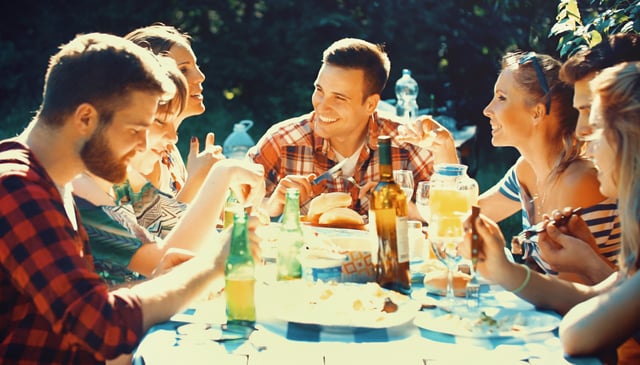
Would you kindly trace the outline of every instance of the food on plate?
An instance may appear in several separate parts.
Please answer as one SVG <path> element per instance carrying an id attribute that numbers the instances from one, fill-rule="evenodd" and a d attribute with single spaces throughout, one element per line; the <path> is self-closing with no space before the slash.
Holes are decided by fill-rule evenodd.
<path id="1" fill-rule="evenodd" d="M 385 300 L 382 310 L 383 312 L 390 313 L 396 312 L 398 309 L 398 305 L 392 301 L 388 296 Z"/>
<path id="2" fill-rule="evenodd" d="M 435 327 L 449 328 L 457 333 L 472 335 L 489 335 L 493 334 L 526 332 L 526 328 L 528 324 L 527 318 L 521 312 L 493 313 L 488 309 L 478 313 L 461 315 L 460 314 L 448 313 L 438 317 L 430 319 Z"/>
<path id="3" fill-rule="evenodd" d="M 355 211 L 349 208 L 343 207 L 336 207 L 326 211 L 319 216 L 318 223 L 322 225 L 363 225 L 364 223 L 362 216 Z"/>
<path id="4" fill-rule="evenodd" d="M 368 325 L 377 326 L 385 324 L 395 320 L 394 316 L 404 310 L 408 309 L 407 305 L 414 304 L 408 296 L 381 288 L 377 283 L 355 284 L 328 282 L 312 282 L 301 280 L 282 282 L 282 288 L 287 294 L 282 296 L 285 300 L 278 306 L 286 319 L 293 322 L 312 323 L 337 326 L 364 326 Z M 420 306 L 415 302 L 415 313 Z"/>
<path id="5" fill-rule="evenodd" d="M 446 296 L 446 292 L 448 277 L 446 269 L 444 271 L 440 270 L 425 273 L 424 281 L 424 285 L 428 293 Z M 454 295 L 458 297 L 462 297 L 466 296 L 466 288 L 467 284 L 471 279 L 471 275 L 458 271 L 454 273 L 453 280 L 453 287 Z"/>
<path id="6" fill-rule="evenodd" d="M 308 216 L 311 218 L 316 217 L 333 208 L 340 207 L 346 207 L 350 206 L 352 202 L 352 198 L 350 194 L 343 192 L 330 192 L 326 193 L 322 193 L 311 200 L 309 207 Z"/>

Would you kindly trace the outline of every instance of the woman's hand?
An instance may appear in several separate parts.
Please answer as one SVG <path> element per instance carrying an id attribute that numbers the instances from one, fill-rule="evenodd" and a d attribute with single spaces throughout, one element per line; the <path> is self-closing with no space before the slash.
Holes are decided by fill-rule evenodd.
<path id="1" fill-rule="evenodd" d="M 209 132 L 206 137 L 203 151 L 200 151 L 200 143 L 197 137 L 192 137 L 190 145 L 190 150 L 187 158 L 187 162 L 186 166 L 189 180 L 193 180 L 198 186 L 204 181 L 209 171 L 217 162 L 227 158 L 223 155 L 221 146 L 215 144 L 215 133 Z"/>
<path id="2" fill-rule="evenodd" d="M 249 215 L 247 225 L 249 244 L 249 249 L 256 263 L 262 262 L 262 256 L 261 243 L 264 239 L 256 233 L 259 228 L 268 225 L 269 219 L 264 212 L 262 212 L 258 209 L 252 209 L 251 215 Z M 229 226 L 220 233 L 220 241 L 222 245 L 221 258 L 223 260 L 215 264 L 219 265 L 225 260 L 228 254 L 231 243 L 232 237 L 233 226 Z"/>
<path id="3" fill-rule="evenodd" d="M 476 230 L 481 239 L 480 247 L 478 247 L 478 262 L 477 269 L 483 277 L 491 281 L 497 282 L 504 268 L 511 264 L 504 252 L 505 246 L 505 240 L 501 231 L 498 225 L 485 216 L 481 214 L 472 222 L 471 216 L 466 219 L 463 224 L 465 231 L 464 243 L 459 247 L 459 251 L 462 256 L 470 259 L 472 226 L 475 222 Z"/>
<path id="4" fill-rule="evenodd" d="M 608 260 L 600 255 L 595 239 L 585 221 L 579 216 L 571 213 L 571 208 L 566 208 L 561 211 L 555 210 L 552 214 L 553 219 L 557 221 L 564 217 L 570 216 L 568 223 L 561 226 L 557 226 L 547 219 L 546 230 L 538 235 L 538 245 L 541 258 L 555 271 L 563 273 L 572 273 L 580 275 L 581 281 L 587 284 L 594 284 L 606 278 L 615 270 L 615 266 Z"/>
<path id="5" fill-rule="evenodd" d="M 162 257 L 160 261 L 156 267 L 153 271 L 151 276 L 153 277 L 161 275 L 169 271 L 175 267 L 189 260 L 194 257 L 194 253 L 190 251 L 182 249 L 174 248 L 169 248 Z"/>
<path id="6" fill-rule="evenodd" d="M 224 174 L 227 181 L 228 187 L 233 191 L 241 206 L 244 207 L 250 206 L 255 207 L 259 207 L 264 199 L 266 188 L 265 189 L 264 169 L 263 165 L 254 163 L 248 160 L 227 159 L 217 162 L 212 171 L 209 180 L 217 178 Z"/>
<path id="7" fill-rule="evenodd" d="M 269 224 L 269 217 L 263 212 L 254 209 L 254 210 L 249 218 L 248 224 L 249 238 L 249 247 L 256 264 L 262 262 L 262 258 L 261 243 L 264 240 L 256 233 L 258 228 L 265 226 Z"/>

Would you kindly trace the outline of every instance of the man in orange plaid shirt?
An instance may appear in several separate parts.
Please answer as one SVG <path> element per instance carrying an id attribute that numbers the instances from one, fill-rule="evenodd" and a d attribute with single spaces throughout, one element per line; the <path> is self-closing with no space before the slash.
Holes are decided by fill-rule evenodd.
<path id="1" fill-rule="evenodd" d="M 389 135 L 392 139 L 392 156 L 394 169 L 413 170 L 414 182 L 429 180 L 433 170 L 434 162 L 458 162 L 455 152 L 442 157 L 425 148 L 404 142 L 398 132 L 399 122 L 392 120 L 393 116 L 381 116 L 376 110 L 389 75 L 390 62 L 382 47 L 360 39 L 346 38 L 335 42 L 324 51 L 322 65 L 314 84 L 314 91 L 312 96 L 313 112 L 275 124 L 267 132 L 249 152 L 248 156 L 265 167 L 267 195 L 263 206 L 273 218 L 282 214 L 286 188 L 294 187 L 300 189 L 301 214 L 305 214 L 311 199 L 324 192 L 337 191 L 348 191 L 354 199 L 351 207 L 361 214 L 367 214 L 369 207 L 367 193 L 376 183 L 379 177 L 377 146 L 377 135 Z M 315 185 L 311 180 L 346 158 L 346 163 L 336 175 Z M 448 151 L 455 150 L 453 139 L 448 131 L 443 130 Z M 409 208 L 417 216 L 417 210 Z M 354 177 L 355 183 L 347 177 Z"/>

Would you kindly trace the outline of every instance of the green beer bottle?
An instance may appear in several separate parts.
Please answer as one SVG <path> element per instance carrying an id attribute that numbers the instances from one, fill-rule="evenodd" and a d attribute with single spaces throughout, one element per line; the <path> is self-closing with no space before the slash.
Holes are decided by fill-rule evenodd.
<path id="1" fill-rule="evenodd" d="M 241 210 L 240 204 L 233 191 L 229 190 L 227 198 L 225 204 L 224 209 L 224 213 L 223 228 L 227 228 L 233 224 L 235 212 Z"/>
<path id="2" fill-rule="evenodd" d="M 303 245 L 303 233 L 300 221 L 299 192 L 298 188 L 290 188 L 286 190 L 286 198 L 283 215 L 280 238 L 278 243 L 276 264 L 277 266 L 277 280 L 287 280 L 302 278 L 302 269 L 298 256 Z"/>
<path id="3" fill-rule="evenodd" d="M 225 287 L 227 324 L 254 324 L 256 320 L 256 314 L 254 293 L 255 289 L 255 265 L 248 244 L 247 214 L 242 210 L 237 210 L 234 215 L 234 220 L 232 230 L 232 236 L 230 248 L 225 264 Z"/>

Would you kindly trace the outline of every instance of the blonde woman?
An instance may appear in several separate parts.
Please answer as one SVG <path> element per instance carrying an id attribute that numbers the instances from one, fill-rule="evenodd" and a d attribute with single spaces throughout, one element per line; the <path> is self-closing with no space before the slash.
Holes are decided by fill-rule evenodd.
<path id="1" fill-rule="evenodd" d="M 608 199 L 598 192 L 599 184 L 593 164 L 584 156 L 582 143 L 574 136 L 578 113 L 572 106 L 573 88 L 558 79 L 561 63 L 550 56 L 531 52 L 516 52 L 506 54 L 502 61 L 502 69 L 495 84 L 493 97 L 483 112 L 490 120 L 493 146 L 515 147 L 522 155 L 500 182 L 482 194 L 479 199 L 479 204 L 485 215 L 495 221 L 500 221 L 518 212 L 522 212 L 523 230 L 543 221 L 545 214 L 566 206 L 583 207 L 582 216 L 597 239 L 591 245 L 612 268 L 615 264 L 620 244 L 615 200 Z M 581 272 L 558 271 L 542 258 L 536 236 L 517 242 L 522 248 L 523 257 L 537 270 L 571 280 L 590 284 L 600 281 L 602 277 L 591 277 Z"/>
<path id="2" fill-rule="evenodd" d="M 565 315 L 560 326 L 560 337 L 566 353 L 573 356 L 588 355 L 598 355 L 608 363 L 629 364 L 640 364 L 640 275 L 636 275 L 640 262 L 640 157 L 640 62 L 620 64 L 604 70 L 591 83 L 594 96 L 589 122 L 591 129 L 589 152 L 597 168 L 600 191 L 604 196 L 618 199 L 622 231 L 621 235 L 622 247 L 619 259 L 620 269 L 596 286 L 587 286 L 532 272 L 528 267 L 508 261 L 503 252 L 504 239 L 496 223 L 484 216 L 479 217 L 473 222 L 466 220 L 465 225 L 469 232 L 471 224 L 475 224 L 484 242 L 480 250 L 478 269 L 483 276 L 538 306 L 555 310 Z M 546 231 L 541 234 L 540 240 L 557 245 L 586 244 L 584 237 L 578 238 L 564 234 L 556 225 L 547 220 Z M 470 234 L 467 234 L 463 251 L 469 252 Z M 579 219 L 573 215 L 572 220 Z"/>

